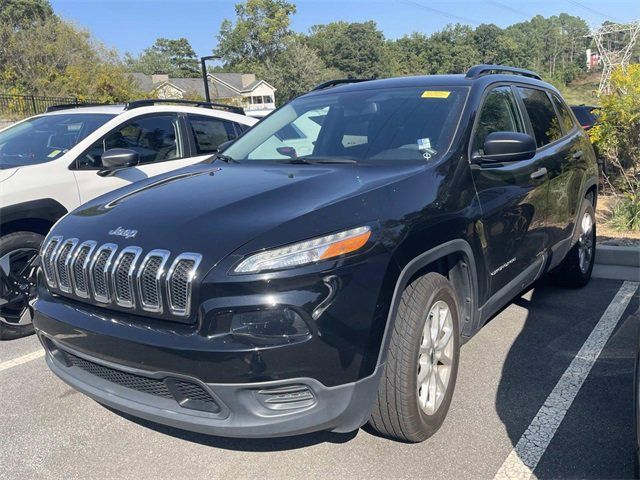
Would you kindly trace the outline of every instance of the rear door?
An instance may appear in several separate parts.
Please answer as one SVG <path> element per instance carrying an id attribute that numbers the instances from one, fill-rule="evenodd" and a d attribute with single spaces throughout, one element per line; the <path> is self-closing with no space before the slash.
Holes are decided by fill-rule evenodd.
<path id="1" fill-rule="evenodd" d="M 494 294 L 518 277 L 525 284 L 537 275 L 542 264 L 542 255 L 548 244 L 548 236 L 545 223 L 547 198 L 548 180 L 544 167 L 544 156 L 537 156 L 532 159 L 520 161 L 499 163 L 491 162 L 472 164 L 472 171 L 482 211 L 482 223 L 476 226 L 485 252 L 485 258 L 490 275 L 491 290 Z M 515 89 L 508 84 L 492 87 L 486 92 L 479 111 L 471 141 L 471 159 L 477 153 L 481 153 L 485 138 L 491 132 L 504 131 L 527 133 L 529 129 L 521 110 Z M 517 289 L 518 285 L 512 284 L 508 287 Z"/>
<path id="2" fill-rule="evenodd" d="M 202 115 L 187 114 L 187 129 L 189 132 L 189 139 L 192 143 L 193 159 L 194 163 L 209 157 L 216 152 L 219 145 L 230 140 L 237 138 L 242 132 L 245 127 L 235 122 L 214 117 Z"/>
<path id="3" fill-rule="evenodd" d="M 560 248 L 560 255 L 553 255 L 556 259 L 564 255 L 563 248 L 570 238 L 579 206 L 581 182 L 584 170 L 579 168 L 583 152 L 580 147 L 583 136 L 564 103 L 555 94 L 546 90 L 521 86 L 517 88 L 528 116 L 538 147 L 537 157 L 544 163 L 549 180 L 548 208 L 546 221 L 552 253 L 556 253 Z"/>

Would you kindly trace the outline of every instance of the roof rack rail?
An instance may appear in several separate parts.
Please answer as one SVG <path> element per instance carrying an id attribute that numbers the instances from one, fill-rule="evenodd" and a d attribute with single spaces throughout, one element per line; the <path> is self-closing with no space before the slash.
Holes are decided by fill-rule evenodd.
<path id="1" fill-rule="evenodd" d="M 202 101 L 197 101 L 177 99 L 142 99 L 131 101 L 125 104 L 125 110 L 130 110 L 136 108 L 158 104 L 174 104 L 187 105 L 205 108 L 224 110 L 242 115 L 246 114 L 242 107 L 218 103 Z"/>
<path id="2" fill-rule="evenodd" d="M 499 73 L 515 74 L 539 80 L 543 80 L 540 75 L 533 71 L 514 67 L 499 65 L 482 64 L 480 65 L 475 65 L 468 70 L 466 74 L 466 78 L 477 78 L 484 75 L 491 74 L 501 74 Z"/>
<path id="3" fill-rule="evenodd" d="M 335 80 L 330 80 L 319 84 L 314 87 L 311 91 L 316 91 L 321 90 L 343 84 L 346 84 L 362 82 L 371 80 L 373 79 L 333 79 Z"/>
<path id="4" fill-rule="evenodd" d="M 45 111 L 45 113 L 48 113 L 56 111 L 74 108 L 87 107 L 109 105 L 105 103 L 85 102 L 87 103 L 80 103 L 60 104 L 48 106 Z"/>

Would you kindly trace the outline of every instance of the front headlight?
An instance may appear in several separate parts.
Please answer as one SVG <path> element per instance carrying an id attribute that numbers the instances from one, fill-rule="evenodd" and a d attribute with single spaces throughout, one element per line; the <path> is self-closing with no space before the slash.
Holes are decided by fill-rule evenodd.
<path id="1" fill-rule="evenodd" d="M 234 273 L 254 273 L 266 270 L 282 269 L 317 262 L 353 252 L 363 247 L 371 236 L 371 230 L 369 226 L 361 226 L 353 229 L 293 244 L 288 246 L 259 253 L 250 256 L 241 262 L 235 269 Z"/>

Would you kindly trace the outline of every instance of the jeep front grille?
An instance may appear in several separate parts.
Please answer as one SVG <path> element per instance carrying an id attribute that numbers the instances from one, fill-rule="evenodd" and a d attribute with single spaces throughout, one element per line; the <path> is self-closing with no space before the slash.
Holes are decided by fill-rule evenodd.
<path id="1" fill-rule="evenodd" d="M 176 317 L 186 317 L 190 316 L 193 281 L 202 258 L 200 254 L 188 252 L 177 255 L 167 270 L 171 252 L 164 250 L 150 250 L 145 256 L 142 248 L 134 246 L 119 249 L 118 245 L 111 243 L 99 245 L 94 241 L 85 241 L 81 242 L 77 239 L 67 239 L 57 236 L 51 238 L 41 249 L 43 271 L 49 288 L 83 300 L 94 300 L 100 303 L 133 309 L 139 308 L 147 312 L 162 314 L 166 311 Z"/>

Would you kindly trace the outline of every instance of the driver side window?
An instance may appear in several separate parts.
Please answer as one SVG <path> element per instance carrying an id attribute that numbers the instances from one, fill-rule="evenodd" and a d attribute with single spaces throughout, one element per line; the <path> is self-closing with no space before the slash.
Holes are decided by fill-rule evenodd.
<path id="1" fill-rule="evenodd" d="M 499 86 L 490 91 L 486 97 L 480 111 L 473 142 L 473 151 L 483 153 L 482 150 L 486 137 L 491 133 L 500 131 L 525 133 L 525 131 L 511 87 L 507 86 Z"/>
<path id="2" fill-rule="evenodd" d="M 183 157 L 178 118 L 176 114 L 163 114 L 133 119 L 114 130 L 92 145 L 78 161 L 78 169 L 93 169 L 102 167 L 101 157 L 104 152 L 113 148 L 123 148 L 136 151 L 140 157 L 140 165 L 145 164 L 177 159 Z"/>

